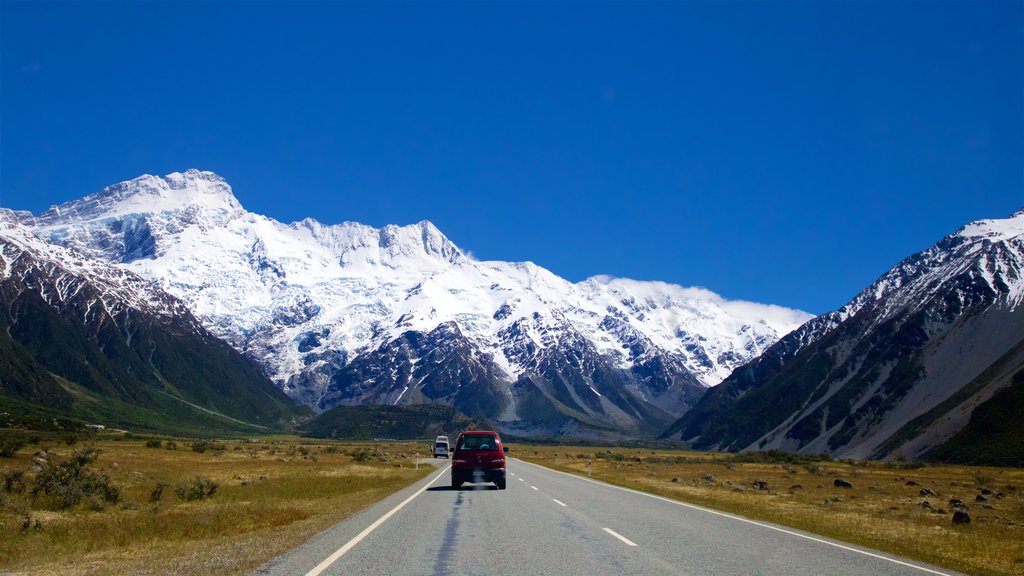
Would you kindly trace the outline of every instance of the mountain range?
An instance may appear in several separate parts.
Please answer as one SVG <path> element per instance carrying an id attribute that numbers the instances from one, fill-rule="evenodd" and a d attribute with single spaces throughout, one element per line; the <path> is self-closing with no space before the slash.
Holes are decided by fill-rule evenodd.
<path id="1" fill-rule="evenodd" d="M 45 243 L 17 224 L 14 213 L 0 208 L 0 398 L 3 402 L 2 426 L 59 422 L 68 417 L 135 429 L 183 433 L 251 432 L 279 428 L 307 415 L 308 410 L 298 409 L 254 364 L 204 328 L 183 303 L 130 271 L 85 257 L 67 248 Z"/>
<path id="2" fill-rule="evenodd" d="M 983 220 L 970 223 L 926 250 L 906 258 L 841 309 L 814 319 L 778 341 L 755 360 L 735 371 L 667 430 L 663 437 L 688 441 L 700 448 L 732 451 L 778 449 L 794 452 L 823 453 L 852 458 L 920 458 L 1024 466 L 1024 436 L 1018 424 L 1024 410 L 1024 209 L 1007 219 Z"/>
<path id="3" fill-rule="evenodd" d="M 40 419 L 61 414 L 155 429 L 253 429 L 293 425 L 314 412 L 324 413 L 303 428 L 325 436 L 359 437 L 365 423 L 385 419 L 396 426 L 372 428 L 385 436 L 485 420 L 516 436 L 616 439 L 661 437 L 715 450 L 779 450 L 854 458 L 925 459 L 1024 466 L 1024 434 L 1014 425 L 1024 414 L 1024 210 L 1004 219 L 975 221 L 898 264 L 840 309 L 815 318 L 799 310 L 725 299 L 705 289 L 598 276 L 573 284 L 530 262 L 480 261 L 462 250 L 429 222 L 379 228 L 350 222 L 328 225 L 309 219 L 287 224 L 244 210 L 225 180 L 210 172 L 191 170 L 162 177 L 143 176 L 37 214 L 0 209 L 0 400 Z"/>
<path id="4" fill-rule="evenodd" d="M 496 423 L 504 430 L 523 435 L 572 435 L 586 437 L 650 436 L 658 433 L 700 400 L 705 391 L 812 317 L 808 313 L 775 306 L 727 300 L 705 289 L 605 277 L 571 283 L 534 264 L 475 260 L 428 222 L 379 228 L 348 222 L 328 226 L 311 219 L 286 224 L 244 210 L 226 181 L 214 173 L 191 170 L 160 177 L 146 175 L 36 215 L 12 211 L 6 220 L 46 243 L 147 282 L 147 289 L 164 293 L 182 303 L 202 327 L 260 366 L 262 372 L 290 397 L 320 412 L 339 405 L 440 403 Z"/>

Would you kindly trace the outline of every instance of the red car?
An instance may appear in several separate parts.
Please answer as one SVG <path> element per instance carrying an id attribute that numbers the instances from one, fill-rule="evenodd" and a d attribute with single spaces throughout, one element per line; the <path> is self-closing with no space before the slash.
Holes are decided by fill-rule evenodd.
<path id="1" fill-rule="evenodd" d="M 488 431 L 464 431 L 458 437 L 452 457 L 451 479 L 453 488 L 458 489 L 465 483 L 493 482 L 501 490 L 506 489 L 506 466 L 505 453 L 508 449 L 502 446 L 501 440 L 496 432 Z"/>

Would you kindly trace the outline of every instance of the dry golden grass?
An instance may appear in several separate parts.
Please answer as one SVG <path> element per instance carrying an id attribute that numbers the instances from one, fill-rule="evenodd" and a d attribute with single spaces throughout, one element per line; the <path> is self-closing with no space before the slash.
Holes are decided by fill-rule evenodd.
<path id="1" fill-rule="evenodd" d="M 1024 470 L 930 465 L 916 468 L 893 463 L 798 462 L 741 462 L 728 455 L 675 451 L 584 447 L 516 446 L 511 449 L 518 458 L 584 476 L 591 461 L 593 477 L 607 482 L 758 519 L 773 522 L 972 574 L 1024 574 Z M 972 520 L 969 525 L 952 525 L 951 498 L 965 502 Z M 848 480 L 854 488 L 834 487 L 835 479 Z M 768 490 L 753 488 L 755 479 L 767 482 Z M 987 504 L 975 500 L 986 489 Z M 925 499 L 934 507 L 934 511 L 921 507 Z M 937 495 L 921 495 L 925 488 Z"/>
<path id="2" fill-rule="evenodd" d="M 188 441 L 176 440 L 177 449 L 147 448 L 144 440 L 100 440 L 90 443 L 102 451 L 90 468 L 106 473 L 121 493 L 121 500 L 98 511 L 85 503 L 67 511 L 56 511 L 45 498 L 32 499 L 28 492 L 17 494 L 3 493 L 3 476 L 10 470 L 30 468 L 37 446 L 26 446 L 15 457 L 0 459 L 0 535 L 0 572 L 31 574 L 233 574 L 248 572 L 346 517 L 429 474 L 434 468 L 425 465 L 415 470 L 416 451 L 426 458 L 426 444 L 383 443 L 361 444 L 279 438 L 269 442 L 223 441 L 216 444 L 224 450 L 191 451 Z M 175 487 L 191 485 L 198 475 L 218 483 L 216 491 L 208 500 L 182 501 L 175 493 Z M 50 455 L 61 461 L 81 446 L 47 445 Z M 150 501 L 158 482 L 167 485 L 158 501 Z M 31 505 L 29 527 L 25 529 L 25 505 Z M 31 488 L 32 475 L 26 477 Z"/>

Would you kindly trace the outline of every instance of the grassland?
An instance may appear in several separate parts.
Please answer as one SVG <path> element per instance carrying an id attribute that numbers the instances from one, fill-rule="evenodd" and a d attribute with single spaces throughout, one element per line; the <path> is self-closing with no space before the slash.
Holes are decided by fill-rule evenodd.
<path id="1" fill-rule="evenodd" d="M 432 472 L 432 466 L 415 467 L 416 454 L 427 456 L 427 443 L 339 443 L 278 437 L 256 440 L 196 441 L 201 452 L 193 450 L 193 441 L 178 439 L 118 439 L 112 435 L 68 445 L 57 437 L 24 446 L 11 457 L 0 459 L 0 572 L 38 574 L 243 574 L 357 511 Z M 81 502 L 63 510 L 58 492 L 32 494 L 42 451 L 50 465 L 67 462 L 91 447 L 100 451 L 87 468 L 85 485 L 101 483 L 104 476 L 115 490 L 81 498 Z"/>
<path id="2" fill-rule="evenodd" d="M 343 443 L 275 435 L 249 440 L 130 439 L 110 434 L 69 444 L 75 438 L 52 436 L 25 445 L 12 456 L 0 459 L 0 572 L 35 574 L 235 574 L 247 572 L 372 503 L 432 472 L 432 467 L 415 468 L 415 458 L 427 456 L 427 443 Z M 778 454 L 738 456 L 685 451 L 611 447 L 536 446 L 515 443 L 511 454 L 549 467 L 602 480 L 680 500 L 801 529 L 972 574 L 1024 574 L 1024 469 L 1015 469 L 829 461 Z M 33 493 L 42 451 L 51 468 L 91 449 L 99 450 L 87 467 L 86 485 L 116 487 L 116 495 L 100 490 L 64 510 L 60 494 Z M 953 525 L 953 498 L 965 502 L 972 523 Z M 835 480 L 848 480 L 850 488 L 836 487 Z"/>
<path id="3" fill-rule="evenodd" d="M 730 455 L 677 451 L 613 448 L 518 445 L 510 450 L 518 458 L 571 473 L 586 475 L 589 467 L 595 479 L 753 518 L 789 526 L 971 574 L 986 575 L 1024 575 L 1024 469 L 1013 469 L 818 460 L 781 454 Z M 962 500 L 972 521 L 968 524 L 954 525 L 951 500 Z M 848 481 L 853 487 L 836 487 L 835 480 Z M 754 486 L 757 481 L 763 481 L 762 490 Z"/>

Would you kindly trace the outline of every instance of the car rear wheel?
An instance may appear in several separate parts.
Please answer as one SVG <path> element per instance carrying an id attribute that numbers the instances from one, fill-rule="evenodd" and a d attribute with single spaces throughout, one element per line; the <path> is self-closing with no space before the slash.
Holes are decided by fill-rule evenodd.
<path id="1" fill-rule="evenodd" d="M 495 482 L 496 485 L 499 490 L 505 490 L 506 488 L 506 482 L 505 480 L 502 480 Z"/>
<path id="2" fill-rule="evenodd" d="M 453 479 L 451 483 L 452 488 L 455 489 L 460 489 L 463 483 L 459 481 Z"/>

